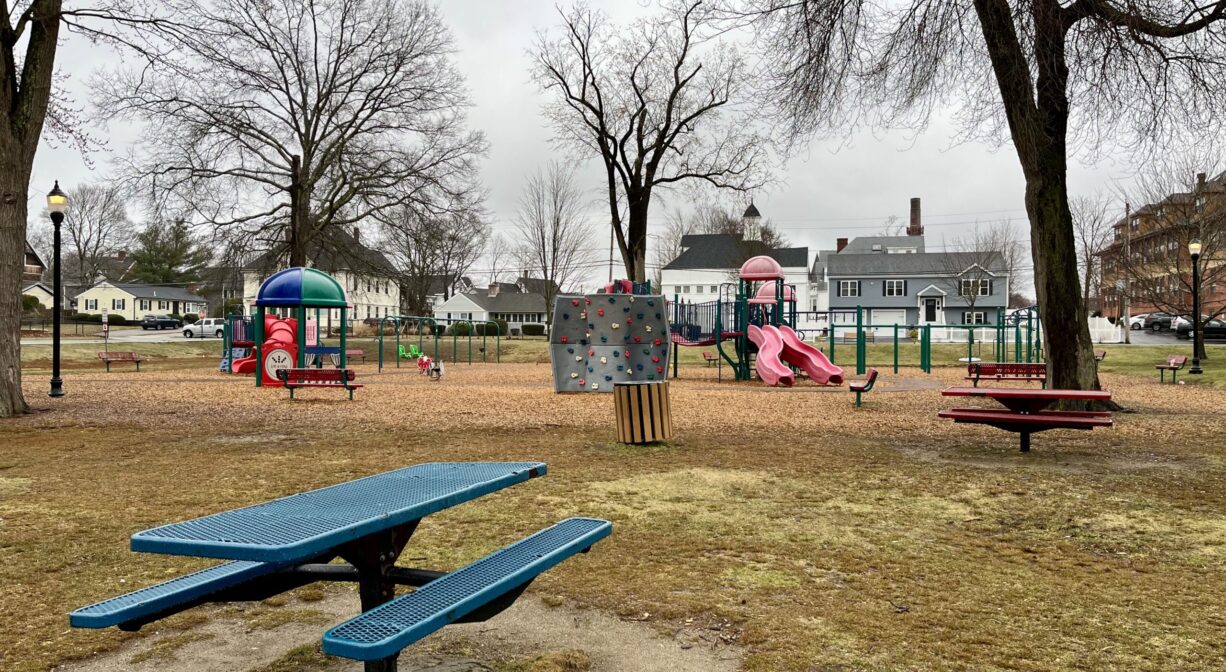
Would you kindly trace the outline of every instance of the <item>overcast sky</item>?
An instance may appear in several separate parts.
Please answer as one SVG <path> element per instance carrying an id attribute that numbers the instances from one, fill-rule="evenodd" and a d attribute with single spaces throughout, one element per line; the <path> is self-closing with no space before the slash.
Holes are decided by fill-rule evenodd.
<path id="1" fill-rule="evenodd" d="M 1022 173 L 1011 145 L 995 151 L 980 143 L 952 145 L 955 127 L 938 117 L 923 135 L 898 132 L 858 133 L 847 146 L 814 141 L 806 152 L 778 169 L 779 182 L 753 197 L 760 211 L 794 244 L 824 249 L 833 247 L 835 238 L 876 234 L 890 215 L 907 220 L 910 197 L 922 197 L 924 222 L 930 246 L 939 246 L 942 237 L 953 238 L 980 222 L 1011 220 L 1020 234 L 1026 234 Z M 498 230 L 507 230 L 525 175 L 553 159 L 572 160 L 580 157 L 562 155 L 551 143 L 551 132 L 540 113 L 544 98 L 529 79 L 528 49 L 538 29 L 558 26 L 559 18 L 552 0 L 451 0 L 441 3 L 441 13 L 454 32 L 459 67 L 466 77 L 471 96 L 470 125 L 486 133 L 491 149 L 482 163 L 482 175 L 489 192 L 488 206 Z M 73 150 L 44 145 L 35 161 L 31 213 L 41 210 L 41 197 L 57 178 L 68 191 L 76 183 L 107 180 L 108 157 L 96 155 L 92 171 Z M 1090 166 L 1074 161 L 1070 169 L 1070 189 L 1074 195 L 1110 190 L 1113 181 L 1130 179 L 1128 163 L 1105 161 Z M 98 50 L 76 36 L 69 36 L 59 59 L 61 73 L 71 76 L 70 89 L 77 90 L 90 73 L 112 56 Z M 607 258 L 607 206 L 600 206 L 601 174 L 591 160 L 578 177 L 593 199 L 592 217 L 605 241 L 598 245 L 601 259 Z M 621 24 L 652 10 L 637 1 L 594 1 Z M 122 151 L 137 129 L 112 127 L 104 133 L 113 151 Z M 651 225 L 662 224 L 665 206 L 682 200 L 665 194 L 661 201 L 653 201 Z M 593 281 L 606 275 L 602 266 L 593 269 Z"/>

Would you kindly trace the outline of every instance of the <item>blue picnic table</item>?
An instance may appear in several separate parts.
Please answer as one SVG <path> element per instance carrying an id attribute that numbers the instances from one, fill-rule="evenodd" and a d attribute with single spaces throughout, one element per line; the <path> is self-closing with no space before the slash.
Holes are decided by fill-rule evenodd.
<path id="1" fill-rule="evenodd" d="M 132 551 L 222 559 L 228 562 L 76 610 L 69 615 L 73 627 L 133 629 L 205 603 L 260 600 L 318 581 L 358 582 L 362 613 L 324 633 L 323 650 L 328 654 L 366 661 L 366 671 L 394 671 L 400 650 L 451 623 L 487 620 L 512 604 L 536 576 L 611 534 L 611 523 L 600 519 L 568 518 L 452 572 L 397 567 L 396 562 L 421 521 L 426 516 L 546 474 L 546 464 L 537 462 L 435 463 L 417 465 L 263 503 L 138 532 L 131 537 Z M 414 586 L 415 591 L 395 597 L 396 585 Z M 337 557 L 349 564 L 331 564 Z"/>

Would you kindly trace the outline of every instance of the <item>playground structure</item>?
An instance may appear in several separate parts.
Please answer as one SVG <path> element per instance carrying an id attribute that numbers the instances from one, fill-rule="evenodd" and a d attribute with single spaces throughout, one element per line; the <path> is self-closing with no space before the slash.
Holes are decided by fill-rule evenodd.
<path id="1" fill-rule="evenodd" d="M 752 325 L 763 331 L 763 314 L 770 318 L 779 299 L 785 304 L 779 318 L 798 340 L 804 341 L 806 333 L 819 332 L 811 339 L 824 341 L 822 354 L 832 364 L 839 363 L 854 343 L 853 356 L 846 365 L 854 367 L 857 375 L 864 375 L 871 364 L 898 372 L 903 348 L 918 347 L 919 368 L 926 373 L 933 372 L 933 343 L 965 343 L 967 349 L 957 363 L 963 365 L 970 361 L 1033 363 L 1043 361 L 1043 330 L 1037 306 L 1009 312 L 1002 308 L 997 311 L 994 322 L 986 324 L 874 324 L 867 319 L 867 311 L 859 306 L 853 311 L 798 311 L 789 299 L 795 290 L 786 284 L 781 291 L 775 282 L 768 282 L 753 292 L 746 291 L 744 279 L 739 283 L 721 283 L 717 301 L 687 304 L 676 295 L 670 309 L 670 332 L 673 343 L 679 346 L 716 346 L 716 353 L 711 363 L 718 364 L 721 381 L 725 365 L 730 366 L 739 381 L 752 377 L 745 354 L 754 355 L 746 326 Z M 868 344 L 890 342 L 893 350 L 879 361 L 870 362 Z M 674 350 L 673 377 L 678 377 L 679 361 Z M 759 333 L 758 339 L 774 338 Z"/>
<path id="2" fill-rule="evenodd" d="M 615 383 L 667 380 L 670 344 L 666 302 L 663 296 L 634 293 L 650 290 L 650 284 L 636 285 L 624 279 L 608 285 L 603 293 L 580 296 L 560 296 L 555 299 L 549 345 L 555 392 L 612 392 Z"/>
<path id="3" fill-rule="evenodd" d="M 223 337 L 220 370 L 237 374 L 255 374 L 256 387 L 281 387 L 285 384 L 276 373 L 282 369 L 305 369 L 310 361 L 322 368 L 325 354 L 335 357 L 340 369 L 347 369 L 347 300 L 343 289 L 336 280 L 324 272 L 312 268 L 292 267 L 278 272 L 263 282 L 257 295 L 255 316 L 228 315 Z M 320 310 L 340 309 L 339 346 L 327 346 L 320 343 Z"/>
<path id="4" fill-rule="evenodd" d="M 703 304 L 685 304 L 675 297 L 670 327 L 671 339 L 678 346 L 716 346 L 721 367 L 725 360 L 733 369 L 736 380 L 750 380 L 755 370 L 764 383 L 773 386 L 792 386 L 795 382 L 795 370 L 801 370 L 815 383 L 839 385 L 843 384 L 843 370 L 832 363 L 820 350 L 808 344 L 793 328 L 797 324 L 796 289 L 783 283 L 784 274 L 778 262 L 766 255 L 748 259 L 741 267 L 733 301 L 726 300 L 730 283 L 721 284 L 719 299 Z M 678 354 L 674 351 L 674 378 L 678 368 Z M 725 344 L 732 344 L 732 353 L 725 348 Z"/>
<path id="5" fill-rule="evenodd" d="M 489 332 L 493 331 L 495 342 L 495 363 L 501 363 L 501 327 L 497 322 L 474 320 L 397 315 L 383 317 L 378 324 L 378 370 L 382 372 L 384 365 L 384 338 L 389 326 L 393 328 L 396 349 L 395 366 L 400 369 L 402 359 L 411 359 L 419 362 L 421 357 L 425 355 L 426 326 L 430 330 L 433 341 L 433 349 L 429 356 L 431 361 L 442 363 L 439 351 L 440 326 L 452 335 L 452 364 L 459 363 L 458 334 L 457 325 L 467 325 L 467 364 L 473 364 L 473 337 L 480 330 L 481 345 L 478 351 L 482 362 L 488 362 L 487 339 Z M 402 342 L 402 337 L 410 326 L 416 327 L 417 343 L 409 343 L 407 349 Z M 482 325 L 479 330 L 476 325 Z"/>

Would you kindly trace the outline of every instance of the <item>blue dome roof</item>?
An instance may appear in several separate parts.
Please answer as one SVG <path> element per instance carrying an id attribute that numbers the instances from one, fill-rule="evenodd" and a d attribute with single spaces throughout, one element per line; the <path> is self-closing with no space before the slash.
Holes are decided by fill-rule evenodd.
<path id="1" fill-rule="evenodd" d="M 332 276 L 316 269 L 303 267 L 293 267 L 278 272 L 263 282 L 258 293 L 256 304 L 260 306 L 297 306 L 334 308 L 342 308 L 348 306 L 344 289 Z"/>

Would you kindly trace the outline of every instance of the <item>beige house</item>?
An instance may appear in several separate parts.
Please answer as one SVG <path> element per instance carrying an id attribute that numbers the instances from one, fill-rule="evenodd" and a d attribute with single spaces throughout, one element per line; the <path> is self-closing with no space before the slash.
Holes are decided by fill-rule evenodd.
<path id="1" fill-rule="evenodd" d="M 75 302 L 75 312 L 87 314 L 101 314 L 103 309 L 107 309 L 111 315 L 121 315 L 129 321 L 136 321 L 148 314 L 171 314 L 180 315 L 207 312 L 207 304 L 204 299 L 182 288 L 134 283 L 114 283 L 103 281 L 77 295 Z"/>
<path id="2" fill-rule="evenodd" d="M 54 298 L 52 290 L 40 282 L 35 282 L 24 287 L 22 291 L 22 296 L 33 296 L 37 298 L 41 306 L 45 309 L 49 309 L 52 307 Z"/>

